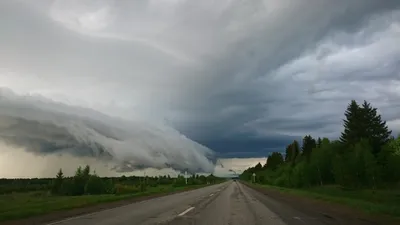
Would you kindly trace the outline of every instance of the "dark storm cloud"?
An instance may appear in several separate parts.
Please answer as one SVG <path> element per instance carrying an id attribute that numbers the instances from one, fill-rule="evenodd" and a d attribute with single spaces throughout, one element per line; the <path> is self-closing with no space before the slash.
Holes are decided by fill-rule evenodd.
<path id="1" fill-rule="evenodd" d="M 38 4 L 1 1 L 0 25 L 4 27 L 0 40 L 0 48 L 5 50 L 0 53 L 0 82 L 19 93 L 39 93 L 53 100 L 81 105 L 115 116 L 128 119 L 138 115 L 154 122 L 165 121 L 190 138 L 207 146 L 222 156 L 234 156 L 235 152 L 242 157 L 266 154 L 273 149 L 280 149 L 293 140 L 305 135 L 337 137 L 341 130 L 342 117 L 346 106 L 351 99 L 371 101 L 374 106 L 379 107 L 393 129 L 397 129 L 399 110 L 395 104 L 400 98 L 400 78 L 399 73 L 400 1 L 352 0 L 310 0 L 292 1 L 288 0 L 242 1 L 237 0 L 205 1 L 161 1 L 44 1 Z M 120 140 L 122 135 L 114 135 L 98 125 L 91 124 L 91 129 L 110 139 Z"/>
<path id="2" fill-rule="evenodd" d="M 343 45 L 349 48 L 348 56 L 352 55 L 352 48 L 365 48 L 365 55 L 375 54 L 383 55 L 377 52 L 369 52 L 368 45 L 376 41 L 370 36 L 385 35 L 383 31 L 398 19 L 392 11 L 398 8 L 400 2 L 392 1 L 383 3 L 375 1 L 342 1 L 338 2 L 318 1 L 314 8 L 308 4 L 288 9 L 302 11 L 301 15 L 293 13 L 296 17 L 275 21 L 272 25 L 265 21 L 261 20 L 255 32 L 249 32 L 239 41 L 233 44 L 221 58 L 213 58 L 209 68 L 202 73 L 206 74 L 215 73 L 211 82 L 215 84 L 206 83 L 198 98 L 196 92 L 184 96 L 188 99 L 197 99 L 186 104 L 194 103 L 201 113 L 194 113 L 194 118 L 210 116 L 212 121 L 204 127 L 205 119 L 198 120 L 199 126 L 192 125 L 193 133 L 201 133 L 201 136 L 220 137 L 235 129 L 244 129 L 243 124 L 257 124 L 252 131 L 257 130 L 288 134 L 303 135 L 307 134 L 335 136 L 340 132 L 341 118 L 348 101 L 354 98 L 358 100 L 375 100 L 364 93 L 369 91 L 363 85 L 363 80 L 372 80 L 376 82 L 398 78 L 397 70 L 396 55 L 391 59 L 385 58 L 389 55 L 382 53 L 386 60 L 384 68 L 376 65 L 382 64 L 381 60 L 375 61 L 373 65 L 363 64 L 353 68 L 345 62 L 340 62 L 338 67 L 323 64 Z M 244 110 L 233 117 L 219 116 L 223 110 L 233 105 Z M 314 59 L 310 59 L 313 68 L 300 61 L 315 51 L 317 55 Z M 292 66 L 300 66 L 296 71 L 278 72 Z M 311 115 L 293 119 L 299 111 Z M 350 81 L 359 81 L 359 85 L 348 85 Z M 337 42 L 337 46 L 328 46 L 330 41 Z M 301 76 L 308 74 L 314 77 L 303 79 Z M 259 123 L 260 118 L 266 118 L 265 122 Z M 229 151 L 230 146 L 225 147 L 218 147 Z M 368 31 L 359 37 L 358 33 Z M 391 22 L 384 21 L 389 16 Z M 329 12 L 321 9 L 332 9 Z M 332 80 L 336 82 L 325 83 Z M 346 57 L 345 51 L 342 57 Z M 328 72 L 333 69 L 337 71 Z M 385 26 L 380 27 L 384 22 Z"/>
<path id="3" fill-rule="evenodd" d="M 282 152 L 284 151 L 286 146 L 294 140 L 300 140 L 301 137 L 288 136 L 283 136 L 273 135 L 265 137 L 256 137 L 243 134 L 240 135 L 227 137 L 210 140 L 210 139 L 201 141 L 199 142 L 203 143 L 213 149 L 221 149 L 226 151 L 221 151 L 217 153 L 217 157 L 224 158 L 236 157 L 240 158 L 255 157 L 264 157 L 275 151 Z"/>

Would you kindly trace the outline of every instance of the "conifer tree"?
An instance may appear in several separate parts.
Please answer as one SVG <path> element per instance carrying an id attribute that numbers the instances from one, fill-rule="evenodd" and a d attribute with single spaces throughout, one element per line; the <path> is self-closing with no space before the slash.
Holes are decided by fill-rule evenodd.
<path id="1" fill-rule="evenodd" d="M 350 104 L 348 106 L 346 112 L 345 110 L 345 115 L 346 119 L 344 119 L 344 130 L 341 134 L 340 138 L 338 139 L 344 144 L 354 144 L 358 142 L 361 138 L 363 136 L 362 126 L 364 125 L 362 111 L 360 107 L 355 100 L 352 100 Z"/>
<path id="2" fill-rule="evenodd" d="M 292 162 L 290 163 L 294 164 L 296 159 L 299 154 L 299 145 L 297 141 L 295 139 L 291 144 L 287 146 L 286 151 L 285 158 L 285 162 Z"/>
<path id="3" fill-rule="evenodd" d="M 380 151 L 383 145 L 389 142 L 391 138 L 391 132 L 388 128 L 385 121 L 382 120 L 381 116 L 377 113 L 377 109 L 372 107 L 366 100 L 360 107 L 355 100 L 352 100 L 347 109 L 345 113 L 344 130 L 341 135 L 340 142 L 348 146 L 357 144 L 359 142 L 363 139 L 368 140 L 372 148 L 372 153 L 376 156 Z"/>
<path id="4" fill-rule="evenodd" d="M 255 170 L 258 171 L 260 171 L 262 168 L 262 166 L 260 162 L 255 166 Z"/>
<path id="5" fill-rule="evenodd" d="M 320 148 L 322 144 L 322 140 L 319 136 L 317 142 L 317 147 Z"/>
<path id="6" fill-rule="evenodd" d="M 303 138 L 302 155 L 302 156 L 306 157 L 307 161 L 308 161 L 311 155 L 312 150 L 316 147 L 316 143 L 315 139 L 314 139 L 309 135 L 308 135 Z"/>
<path id="7" fill-rule="evenodd" d="M 282 163 L 283 165 L 283 157 L 281 153 L 277 152 L 273 152 L 268 158 L 266 163 L 265 168 L 271 170 L 276 170 Z"/>
<path id="8" fill-rule="evenodd" d="M 391 132 L 388 128 L 385 121 L 382 120 L 380 115 L 377 112 L 377 108 L 373 108 L 368 102 L 364 101 L 362 108 L 364 116 L 364 119 L 366 123 L 365 128 L 365 134 L 369 141 L 372 147 L 372 153 L 376 156 L 380 151 L 383 145 L 384 145 L 390 141 L 391 137 Z"/>
<path id="9" fill-rule="evenodd" d="M 54 194 L 61 194 L 62 185 L 63 183 L 64 177 L 61 167 L 56 176 L 56 178 L 53 183 L 51 191 Z"/>
<path id="10" fill-rule="evenodd" d="M 285 162 L 290 162 L 292 158 L 292 153 L 291 149 L 292 147 L 291 145 L 293 144 L 290 144 L 286 147 L 285 152 Z"/>

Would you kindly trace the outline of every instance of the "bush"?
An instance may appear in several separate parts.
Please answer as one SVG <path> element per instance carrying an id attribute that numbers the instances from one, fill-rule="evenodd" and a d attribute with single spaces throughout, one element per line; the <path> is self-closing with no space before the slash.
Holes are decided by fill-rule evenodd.
<path id="1" fill-rule="evenodd" d="M 96 175 L 91 175 L 85 186 L 85 194 L 93 195 L 100 194 L 106 194 L 107 192 L 106 187 L 104 183 L 101 179 L 101 178 Z"/>
<path id="2" fill-rule="evenodd" d="M 116 195 L 131 194 L 137 193 L 140 192 L 140 188 L 136 188 L 138 187 L 128 185 L 116 184 L 114 187 L 115 193 Z"/>

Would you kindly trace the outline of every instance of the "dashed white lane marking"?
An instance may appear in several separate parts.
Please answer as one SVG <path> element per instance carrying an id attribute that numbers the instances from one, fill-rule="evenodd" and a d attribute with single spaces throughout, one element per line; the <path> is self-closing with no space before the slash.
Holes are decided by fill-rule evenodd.
<path id="1" fill-rule="evenodd" d="M 194 207 L 191 207 L 187 209 L 179 214 L 178 215 L 178 216 L 182 216 L 189 212 L 190 211 L 194 209 Z"/>
<path id="2" fill-rule="evenodd" d="M 210 197 L 214 195 L 213 193 L 209 195 Z"/>
<path id="3" fill-rule="evenodd" d="M 298 220 L 303 223 L 306 224 L 305 221 L 304 221 L 299 217 L 292 217 L 297 220 Z"/>

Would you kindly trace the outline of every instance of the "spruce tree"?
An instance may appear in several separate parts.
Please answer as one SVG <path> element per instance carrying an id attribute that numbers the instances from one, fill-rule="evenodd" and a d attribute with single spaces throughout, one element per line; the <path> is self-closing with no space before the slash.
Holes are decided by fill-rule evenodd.
<path id="1" fill-rule="evenodd" d="M 309 135 L 308 135 L 303 138 L 302 155 L 302 156 L 306 157 L 307 161 L 308 161 L 311 155 L 312 150 L 316 147 L 316 143 L 315 139 L 314 139 Z"/>
<path id="2" fill-rule="evenodd" d="M 317 147 L 320 148 L 322 144 L 322 140 L 319 136 L 317 142 Z"/>
<path id="3" fill-rule="evenodd" d="M 339 139 L 342 143 L 347 145 L 350 144 L 354 144 L 360 141 L 363 136 L 365 136 L 363 131 L 365 122 L 363 120 L 362 110 L 355 100 L 352 100 L 350 104 L 349 104 L 345 113 L 345 115 L 346 119 L 342 120 L 344 121 L 344 130 L 341 134 L 340 138 Z"/>
<path id="4" fill-rule="evenodd" d="M 360 107 L 355 100 L 352 100 L 347 109 L 345 113 L 346 118 L 344 121 L 344 130 L 341 135 L 340 142 L 348 146 L 357 144 L 359 142 L 363 139 L 368 140 L 372 148 L 372 153 L 376 156 L 380 151 L 382 146 L 386 144 L 391 138 L 391 132 L 388 128 L 385 121 L 382 120 L 381 116 L 377 113 L 377 109 L 372 107 L 366 100 Z"/>
<path id="5" fill-rule="evenodd" d="M 281 153 L 277 152 L 274 152 L 268 157 L 267 162 L 264 169 L 275 170 L 282 164 L 283 164 L 283 157 Z"/>
<path id="6" fill-rule="evenodd" d="M 376 156 L 380 151 L 383 145 L 384 145 L 390 141 L 391 137 L 391 132 L 388 128 L 385 121 L 382 120 L 380 115 L 377 112 L 377 108 L 373 108 L 368 102 L 364 101 L 362 108 L 364 116 L 364 119 L 366 123 L 365 128 L 365 134 L 369 141 L 371 146 L 372 146 L 372 153 Z"/>
<path id="7" fill-rule="evenodd" d="M 296 160 L 297 159 L 300 152 L 300 149 L 299 144 L 295 139 L 292 144 L 293 158 L 292 160 L 294 164 Z"/>
<path id="8" fill-rule="evenodd" d="M 290 146 L 293 144 L 289 144 L 286 148 L 285 153 L 285 162 L 290 162 L 292 158 L 292 150 L 291 152 L 292 147 Z"/>
<path id="9" fill-rule="evenodd" d="M 260 171 L 262 168 L 262 166 L 260 162 L 254 167 L 256 171 Z"/>
<path id="10" fill-rule="evenodd" d="M 297 157 L 299 153 L 299 145 L 297 141 L 295 140 L 294 139 L 293 143 L 289 144 L 286 149 L 285 160 L 285 162 L 292 162 L 290 163 L 294 164 Z"/>
<path id="11" fill-rule="evenodd" d="M 52 188 L 51 190 L 52 194 L 61 194 L 62 184 L 63 184 L 64 176 L 61 168 L 60 168 L 56 176 L 56 178 L 53 182 Z"/>

